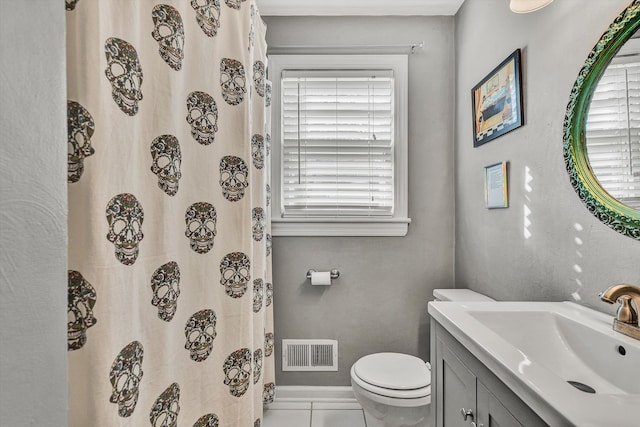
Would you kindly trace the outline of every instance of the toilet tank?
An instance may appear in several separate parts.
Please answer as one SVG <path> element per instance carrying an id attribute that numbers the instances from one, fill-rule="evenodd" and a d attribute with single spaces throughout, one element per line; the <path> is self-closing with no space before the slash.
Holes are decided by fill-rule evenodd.
<path id="1" fill-rule="evenodd" d="M 471 302 L 472 301 L 495 301 L 495 300 L 485 295 L 476 292 L 469 289 L 460 288 L 456 289 L 434 289 L 433 294 L 435 301 L 458 301 L 462 302 L 467 301 Z"/>

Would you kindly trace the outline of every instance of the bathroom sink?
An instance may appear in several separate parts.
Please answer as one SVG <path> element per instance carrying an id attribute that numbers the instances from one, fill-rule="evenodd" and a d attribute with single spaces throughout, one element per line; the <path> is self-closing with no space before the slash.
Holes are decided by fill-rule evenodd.
<path id="1" fill-rule="evenodd" d="M 472 303 L 434 302 L 429 304 L 429 313 L 516 393 L 544 419 L 545 410 L 551 420 L 560 420 L 569 425 L 593 426 L 600 425 L 637 425 L 636 413 L 640 405 L 640 342 L 612 330 L 613 317 L 570 302 L 554 303 L 532 302 L 476 302 Z"/>
<path id="2" fill-rule="evenodd" d="M 475 310 L 468 312 L 472 317 L 520 350 L 527 360 L 541 364 L 566 381 L 572 381 L 588 385 L 597 393 L 631 393 L 640 394 L 640 381 L 629 374 L 629 369 L 640 370 L 640 351 L 634 347 L 627 345 L 617 338 L 609 326 L 603 330 L 553 311 L 485 311 Z M 521 368 L 525 370 L 527 366 L 523 364 Z"/>

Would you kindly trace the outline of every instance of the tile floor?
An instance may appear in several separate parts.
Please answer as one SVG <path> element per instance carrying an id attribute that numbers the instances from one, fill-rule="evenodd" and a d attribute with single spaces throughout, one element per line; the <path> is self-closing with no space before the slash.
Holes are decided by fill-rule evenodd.
<path id="1" fill-rule="evenodd" d="M 280 404 L 276 401 L 265 410 L 264 414 L 263 427 L 367 427 L 362 409 L 357 402 L 318 402 L 314 401 L 304 402 L 284 402 Z"/>

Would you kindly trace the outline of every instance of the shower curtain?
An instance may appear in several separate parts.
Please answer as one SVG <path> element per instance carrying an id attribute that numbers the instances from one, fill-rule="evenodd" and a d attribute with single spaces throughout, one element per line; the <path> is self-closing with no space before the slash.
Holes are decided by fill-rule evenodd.
<path id="1" fill-rule="evenodd" d="M 274 399 L 273 333 L 269 191 L 269 119 L 270 85 L 266 78 L 265 29 L 254 0 L 67 0 L 69 254 L 68 305 L 69 426 L 260 426 L 263 403 Z"/>

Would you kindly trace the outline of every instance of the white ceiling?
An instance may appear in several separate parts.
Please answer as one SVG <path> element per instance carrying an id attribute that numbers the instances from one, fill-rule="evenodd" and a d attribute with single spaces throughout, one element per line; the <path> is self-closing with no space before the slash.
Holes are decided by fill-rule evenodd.
<path id="1" fill-rule="evenodd" d="M 300 15 L 307 16 L 330 15 L 334 16 L 339 15 L 433 15 L 437 16 L 446 15 L 455 15 L 464 0 L 257 0 L 261 16 L 280 15 Z"/>

